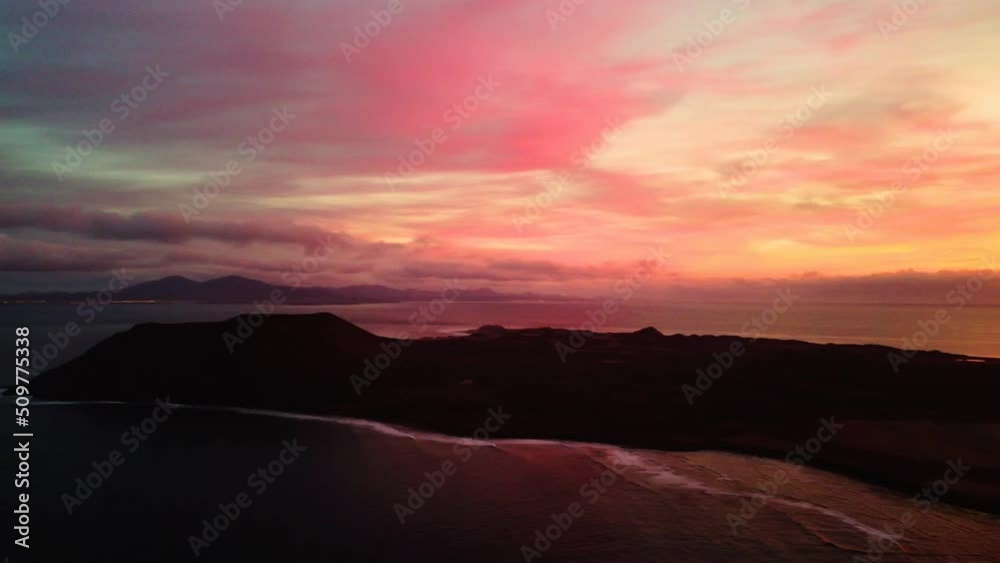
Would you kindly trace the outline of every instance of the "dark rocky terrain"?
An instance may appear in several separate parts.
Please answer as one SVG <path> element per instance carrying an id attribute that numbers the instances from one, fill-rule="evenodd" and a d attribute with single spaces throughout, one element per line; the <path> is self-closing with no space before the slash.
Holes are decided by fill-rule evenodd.
<path id="1" fill-rule="evenodd" d="M 379 337 L 330 314 L 270 316 L 249 334 L 245 316 L 223 322 L 163 325 L 143 324 L 109 338 L 81 357 L 38 377 L 32 387 L 39 399 L 145 401 L 168 397 L 175 403 L 226 405 L 347 416 L 394 422 L 461 436 L 480 426 L 487 409 L 500 407 L 512 417 L 503 427 L 503 437 L 570 439 L 667 450 L 727 450 L 778 458 L 816 436 L 824 418 L 846 426 L 808 463 L 914 495 L 942 477 L 952 459 L 973 469 L 951 489 L 944 501 L 1000 514 L 1000 360 L 976 360 L 935 352 L 920 353 L 896 373 L 886 357 L 893 350 L 878 346 L 819 345 L 793 341 L 762 340 L 741 342 L 746 351 L 690 404 L 681 386 L 695 385 L 698 370 L 706 370 L 738 341 L 735 337 L 665 336 L 651 328 L 633 333 L 577 334 L 573 349 L 571 331 L 551 329 L 510 330 L 488 326 L 465 336 L 400 342 Z M 560 358 L 558 343 L 577 351 Z M 231 340 L 232 354 L 224 339 L 227 333 L 243 341 Z"/>

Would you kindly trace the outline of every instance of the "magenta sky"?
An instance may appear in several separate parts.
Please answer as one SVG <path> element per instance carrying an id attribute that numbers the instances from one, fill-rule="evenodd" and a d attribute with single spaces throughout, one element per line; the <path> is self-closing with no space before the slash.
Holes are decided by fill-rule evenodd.
<path id="1" fill-rule="evenodd" d="M 556 0 L 348 2 L 246 0 L 221 14 L 210 0 L 150 3 L 101 0 L 67 4 L 26 42 L 13 38 L 37 9 L 33 2 L 4 7 L 0 92 L 0 261 L 8 288 L 69 287 L 105 278 L 110 268 L 129 267 L 146 279 L 172 273 L 203 277 L 236 273 L 276 282 L 328 236 L 338 250 L 309 281 L 316 284 L 376 283 L 429 288 L 452 276 L 499 289 L 595 293 L 627 275 L 655 247 L 673 254 L 656 284 L 771 278 L 919 280 L 922 272 L 974 270 L 1000 249 L 1000 105 L 996 100 L 1000 65 L 1000 4 L 988 0 L 944 1 L 584 1 L 571 12 Z M 192 198 L 231 161 L 240 169 L 204 207 Z M 107 133 L 77 165 L 67 153 L 103 122 Z M 114 101 L 130 91 L 145 99 Z M 242 144 L 265 128 L 261 140 Z"/>

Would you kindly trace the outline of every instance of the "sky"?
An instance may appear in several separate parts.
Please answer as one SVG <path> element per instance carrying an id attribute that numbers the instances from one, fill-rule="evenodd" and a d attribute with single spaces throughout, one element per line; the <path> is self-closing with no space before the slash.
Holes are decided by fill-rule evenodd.
<path id="1" fill-rule="evenodd" d="M 31 1 L 0 5 L 0 291 L 92 287 L 121 267 L 146 280 L 177 273 L 201 280 L 233 273 L 279 283 L 283 274 L 308 264 L 311 285 L 380 284 L 428 289 L 452 278 L 500 290 L 595 294 L 628 276 L 653 253 L 669 256 L 650 281 L 650 288 L 779 284 L 788 280 L 832 286 L 933 287 L 984 268 L 1000 249 L 1000 107 L 996 97 L 1000 79 L 1000 4 L 991 0 L 944 1 L 610 0 L 355 0 L 181 0 L 152 3 L 129 0 L 66 1 L 53 16 Z"/>

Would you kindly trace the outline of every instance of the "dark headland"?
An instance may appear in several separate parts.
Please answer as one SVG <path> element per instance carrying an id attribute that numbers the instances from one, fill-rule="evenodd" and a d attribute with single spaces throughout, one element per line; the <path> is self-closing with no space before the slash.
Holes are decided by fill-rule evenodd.
<path id="1" fill-rule="evenodd" d="M 914 495 L 942 477 L 953 459 L 973 468 L 949 491 L 946 502 L 1000 514 L 1000 360 L 975 360 L 937 352 L 922 352 L 895 372 L 887 358 L 892 349 L 879 346 L 818 345 L 794 341 L 741 341 L 746 351 L 690 404 L 683 390 L 737 341 L 734 337 L 663 335 L 651 328 L 632 333 L 577 334 L 578 347 L 562 361 L 556 345 L 572 346 L 571 331 L 545 328 L 513 330 L 490 326 L 463 336 L 415 340 L 404 343 L 374 335 L 330 314 L 270 316 L 230 353 L 223 335 L 237 335 L 245 317 L 217 323 L 143 324 L 109 338 L 75 360 L 39 376 L 32 386 L 39 399 L 145 401 L 168 397 L 175 403 L 237 406 L 381 420 L 462 436 L 478 427 L 487 409 L 499 407 L 512 418 L 503 426 L 503 438 L 567 439 L 666 450 L 724 450 L 779 458 L 817 435 L 823 418 L 845 426 L 808 464 Z"/>

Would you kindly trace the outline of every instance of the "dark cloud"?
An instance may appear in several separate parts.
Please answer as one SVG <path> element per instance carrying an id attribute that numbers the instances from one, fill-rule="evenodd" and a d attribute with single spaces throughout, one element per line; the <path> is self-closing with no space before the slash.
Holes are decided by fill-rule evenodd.
<path id="1" fill-rule="evenodd" d="M 187 224 L 179 213 L 172 215 L 164 213 L 140 213 L 126 214 L 47 206 L 0 205 L 0 228 L 15 229 L 31 229 L 72 234 L 98 239 L 129 241 L 148 241 L 177 244 L 196 239 L 205 239 L 240 245 L 253 243 L 288 244 L 302 245 L 310 250 L 322 240 L 338 248 L 351 248 L 352 238 L 342 233 L 331 233 L 316 227 L 255 220 L 239 221 L 214 221 L 196 218 Z"/>

